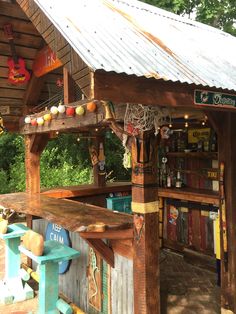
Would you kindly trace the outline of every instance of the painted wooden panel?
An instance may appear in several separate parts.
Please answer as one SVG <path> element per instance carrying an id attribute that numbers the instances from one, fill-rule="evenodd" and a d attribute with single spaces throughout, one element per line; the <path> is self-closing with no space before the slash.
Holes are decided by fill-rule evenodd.
<path id="1" fill-rule="evenodd" d="M 112 314 L 133 314 L 133 261 L 120 256 L 120 255 L 115 254 L 115 267 L 111 271 L 111 291 L 112 301 L 111 299 L 112 307 Z"/>
<path id="2" fill-rule="evenodd" d="M 87 274 L 88 254 L 88 246 L 83 239 L 80 238 L 78 234 L 70 232 L 70 236 L 73 248 L 78 250 L 82 253 L 79 258 L 72 261 L 70 267 L 69 271 L 64 274 L 59 276 L 59 290 L 65 295 L 73 302 L 78 305 L 86 312 L 88 311 L 87 299 L 88 299 L 87 293 L 88 289 L 87 288 L 88 286 L 86 272 Z M 33 230 L 40 233 L 44 236 L 46 228 L 48 222 L 40 218 L 40 220 L 33 220 Z"/>

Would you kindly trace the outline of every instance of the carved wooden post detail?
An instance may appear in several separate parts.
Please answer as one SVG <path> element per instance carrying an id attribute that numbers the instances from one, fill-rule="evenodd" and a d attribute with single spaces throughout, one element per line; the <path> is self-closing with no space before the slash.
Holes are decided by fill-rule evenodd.
<path id="1" fill-rule="evenodd" d="M 94 184 L 97 186 L 105 186 L 106 184 L 106 174 L 105 161 L 104 142 L 104 138 L 103 136 L 98 134 L 99 135 L 95 135 L 89 148 L 92 163 L 93 167 Z"/>
<path id="2" fill-rule="evenodd" d="M 134 255 L 133 259 L 134 273 L 134 314 L 157 314 L 160 312 L 159 281 L 159 246 L 158 223 L 157 181 L 157 138 L 152 134 L 147 133 L 133 139 L 132 146 L 132 209 L 134 216 Z"/>

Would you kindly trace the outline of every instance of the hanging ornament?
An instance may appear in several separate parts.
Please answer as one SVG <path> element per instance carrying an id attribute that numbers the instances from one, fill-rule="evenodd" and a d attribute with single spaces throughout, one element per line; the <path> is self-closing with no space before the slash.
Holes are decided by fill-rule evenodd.
<path id="1" fill-rule="evenodd" d="M 44 120 L 43 117 L 38 117 L 37 120 L 37 124 L 39 125 L 43 125 L 44 124 Z"/>
<path id="2" fill-rule="evenodd" d="M 57 108 L 59 113 L 64 113 L 66 111 L 66 107 L 61 103 L 60 102 Z"/>
<path id="3" fill-rule="evenodd" d="M 125 169 L 131 168 L 132 166 L 132 160 L 131 153 L 127 147 L 125 147 L 125 151 L 123 157 L 123 165 Z"/>
<path id="4" fill-rule="evenodd" d="M 78 106 L 75 111 L 76 111 L 76 114 L 79 115 L 83 115 L 85 112 L 85 110 L 83 106 Z"/>
<path id="5" fill-rule="evenodd" d="M 56 82 L 57 87 L 63 87 L 64 83 L 63 85 L 63 79 L 62 78 L 58 78 Z"/>
<path id="6" fill-rule="evenodd" d="M 23 121 L 27 124 L 30 124 L 31 122 L 31 118 L 32 117 L 28 116 L 24 118 L 26 119 Z"/>
<path id="7" fill-rule="evenodd" d="M 58 112 L 58 108 L 56 106 L 52 106 L 50 110 L 53 115 L 56 115 Z"/>
<path id="8" fill-rule="evenodd" d="M 97 106 L 95 102 L 89 102 L 87 105 L 87 110 L 91 112 L 94 112 L 97 108 Z"/>
<path id="9" fill-rule="evenodd" d="M 50 121 L 52 118 L 51 114 L 49 113 L 48 113 L 44 115 L 43 119 L 46 121 Z"/>
<path id="10" fill-rule="evenodd" d="M 37 120 L 38 119 L 34 118 L 32 119 L 31 120 L 31 125 L 33 126 L 37 126 Z"/>
<path id="11" fill-rule="evenodd" d="M 72 107 L 67 107 L 66 110 L 66 115 L 69 116 L 74 116 L 75 112 L 75 109 Z"/>

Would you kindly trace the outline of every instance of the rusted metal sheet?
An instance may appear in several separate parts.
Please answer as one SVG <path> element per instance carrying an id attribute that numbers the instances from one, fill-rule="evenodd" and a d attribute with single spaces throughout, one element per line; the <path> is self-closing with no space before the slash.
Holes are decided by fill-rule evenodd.
<path id="1" fill-rule="evenodd" d="M 132 226 L 132 216 L 121 213 L 115 213 L 105 208 L 69 200 L 51 198 L 40 194 L 29 194 L 24 192 L 18 193 L 6 194 L 0 195 L 0 205 L 15 210 L 15 211 L 40 217 L 55 223 L 72 232 L 79 232 L 86 231 L 86 228 L 95 224 L 101 223 L 105 224 L 107 230 L 111 229 L 114 230 L 128 228 Z"/>
<path id="2" fill-rule="evenodd" d="M 99 70 L 112 71 L 119 73 L 125 73 L 129 75 L 143 76 L 172 81 L 220 88 L 232 90 L 236 90 L 236 60 L 234 56 L 236 49 L 236 38 L 220 30 L 174 14 L 136 0 L 79 0 L 58 1 L 54 0 L 34 0 L 84 61 L 93 71 Z"/>

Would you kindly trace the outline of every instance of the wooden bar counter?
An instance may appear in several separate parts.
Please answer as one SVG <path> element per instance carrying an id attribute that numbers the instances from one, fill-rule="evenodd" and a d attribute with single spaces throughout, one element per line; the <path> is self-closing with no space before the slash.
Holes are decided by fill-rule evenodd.
<path id="1" fill-rule="evenodd" d="M 16 193 L 0 195 L 0 205 L 22 213 L 40 217 L 57 224 L 72 232 L 86 232 L 89 226 L 99 224 L 104 224 L 107 232 L 110 231 L 120 230 L 132 228 L 133 220 L 130 215 L 121 213 L 116 213 L 110 210 L 104 208 L 75 201 L 63 199 L 56 199 L 40 194 L 31 194 L 22 192 L 20 193 Z"/>

